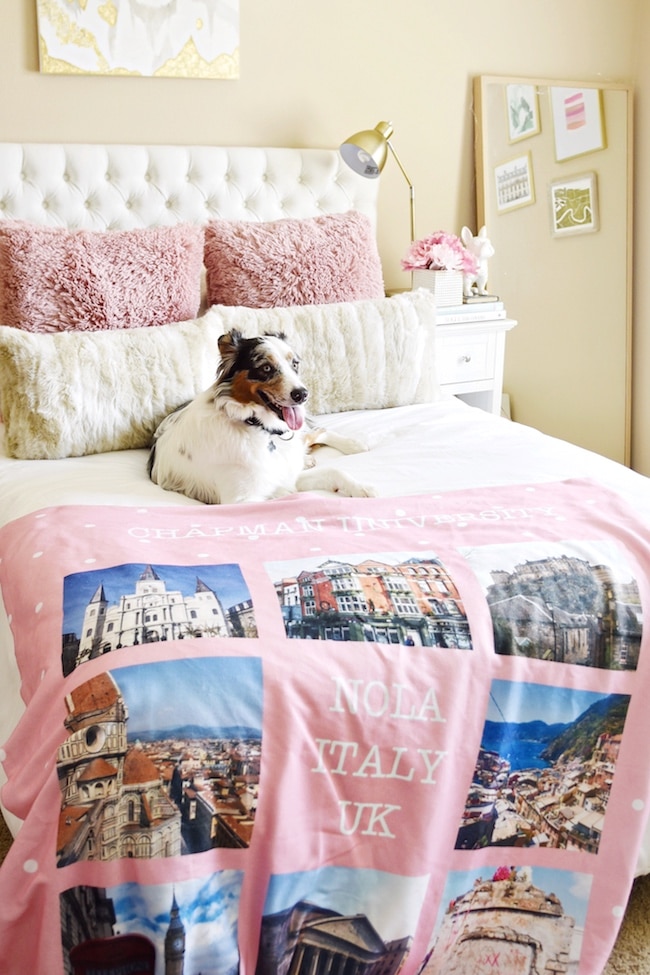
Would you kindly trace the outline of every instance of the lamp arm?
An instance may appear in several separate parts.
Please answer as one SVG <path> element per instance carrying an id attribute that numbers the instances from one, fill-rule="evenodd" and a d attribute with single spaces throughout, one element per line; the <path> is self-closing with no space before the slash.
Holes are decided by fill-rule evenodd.
<path id="1" fill-rule="evenodd" d="M 415 196 L 414 187 L 401 161 L 390 140 L 386 138 L 386 143 L 406 181 L 409 189 L 410 207 L 410 237 L 412 243 L 415 239 Z"/>

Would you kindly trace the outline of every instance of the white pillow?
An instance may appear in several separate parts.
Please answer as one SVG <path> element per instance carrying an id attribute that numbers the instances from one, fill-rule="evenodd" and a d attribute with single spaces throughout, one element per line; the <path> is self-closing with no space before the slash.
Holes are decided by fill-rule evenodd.
<path id="1" fill-rule="evenodd" d="M 299 353 L 301 360 L 301 376 L 309 391 L 307 409 L 314 415 L 352 410 L 377 409 L 432 401 L 438 397 L 435 363 L 435 299 L 429 290 L 421 289 L 385 298 L 350 302 L 257 309 L 242 307 L 212 306 L 223 325 L 223 332 L 238 327 L 247 337 L 271 331 L 283 331 Z"/>
<path id="2" fill-rule="evenodd" d="M 396 406 L 436 400 L 435 357 L 435 300 L 425 289 L 387 298 L 348 303 L 268 309 L 215 306 L 199 319 L 152 328 L 91 332 L 34 333 L 0 326 L 0 400 L 5 426 L 7 453 L 20 459 L 48 459 L 148 446 L 157 425 L 165 416 L 211 384 L 217 368 L 219 335 L 236 327 L 248 336 L 268 331 L 284 331 L 302 358 L 301 375 L 310 392 L 307 408 L 314 414 Z"/>
<path id="3" fill-rule="evenodd" d="M 207 325 L 199 320 L 147 328 L 89 332 L 31 333 L 11 327 L 0 327 L 0 402 L 5 426 L 6 448 L 10 456 L 25 459 L 51 459 L 146 446 L 161 419 L 209 384 L 204 362 L 209 348 L 212 357 L 220 329 L 216 325 L 210 342 Z"/>

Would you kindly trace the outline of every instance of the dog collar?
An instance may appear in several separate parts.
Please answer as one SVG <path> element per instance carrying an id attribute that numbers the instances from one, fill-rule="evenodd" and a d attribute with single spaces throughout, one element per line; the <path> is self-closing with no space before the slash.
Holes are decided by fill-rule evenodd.
<path id="1" fill-rule="evenodd" d="M 256 415 L 253 414 L 245 419 L 244 423 L 251 426 L 259 428 L 271 436 L 281 436 L 287 432 L 286 430 L 276 429 L 266 427 Z"/>

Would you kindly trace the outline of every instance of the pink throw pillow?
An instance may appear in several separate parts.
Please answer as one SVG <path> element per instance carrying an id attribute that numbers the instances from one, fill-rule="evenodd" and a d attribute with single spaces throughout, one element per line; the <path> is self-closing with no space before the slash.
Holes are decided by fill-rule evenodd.
<path id="1" fill-rule="evenodd" d="M 187 224 L 131 230 L 86 231 L 46 227 L 17 221 L 0 223 L 0 323 L 34 332 L 55 332 L 71 330 L 100 330 L 162 325 L 195 317 L 199 308 L 204 237 L 203 228 Z"/>
<path id="2" fill-rule="evenodd" d="M 370 220 L 358 211 L 301 219 L 285 219 L 261 223 L 217 220 L 206 226 L 204 263 L 206 268 L 207 298 L 209 304 L 236 305 L 258 308 L 330 303 L 380 298 L 384 296 L 383 275 L 377 245 Z"/>

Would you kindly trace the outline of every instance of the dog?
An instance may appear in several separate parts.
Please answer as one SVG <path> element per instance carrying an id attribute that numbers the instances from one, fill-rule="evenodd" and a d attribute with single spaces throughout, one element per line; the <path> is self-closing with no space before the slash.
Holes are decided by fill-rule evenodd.
<path id="1" fill-rule="evenodd" d="M 155 432 L 147 469 L 152 481 L 167 490 L 175 491 L 207 504 L 229 504 L 262 501 L 301 491 L 322 490 L 350 497 L 374 497 L 373 489 L 332 468 L 316 467 L 308 452 L 316 445 L 330 445 L 346 455 L 367 449 L 358 442 L 321 429 L 312 431 L 306 421 L 305 406 L 309 392 L 299 377 L 299 358 L 283 333 L 266 333 L 258 337 L 244 337 L 239 330 L 233 329 L 218 339 L 220 359 L 214 384 L 164 419 Z"/>

